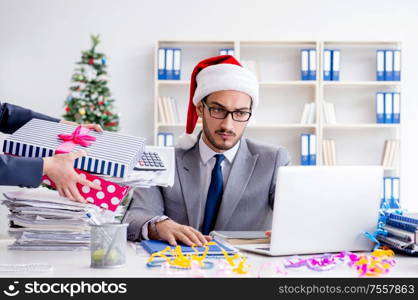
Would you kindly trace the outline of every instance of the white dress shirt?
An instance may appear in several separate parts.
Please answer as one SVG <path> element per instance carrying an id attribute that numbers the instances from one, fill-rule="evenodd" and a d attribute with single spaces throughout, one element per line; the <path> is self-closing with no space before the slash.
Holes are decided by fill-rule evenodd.
<path id="1" fill-rule="evenodd" d="M 201 194 L 203 199 L 207 199 L 207 196 L 211 180 L 211 174 L 213 169 L 216 162 L 216 158 L 214 156 L 217 154 L 222 154 L 212 150 L 203 140 L 203 133 L 199 140 L 199 151 L 201 160 L 200 161 L 200 166 L 202 171 L 203 169 L 202 180 L 203 184 L 201 188 Z M 231 169 L 233 162 L 240 145 L 240 140 L 235 146 L 228 150 L 222 153 L 226 157 L 221 164 L 224 186 L 226 185 Z M 148 240 L 148 227 L 149 223 L 162 217 L 163 216 L 156 216 L 144 224 L 142 228 L 142 238 Z M 203 216 L 204 214 L 205 204 L 202 207 L 203 211 L 201 212 Z M 202 221 L 203 224 L 203 218 Z"/>

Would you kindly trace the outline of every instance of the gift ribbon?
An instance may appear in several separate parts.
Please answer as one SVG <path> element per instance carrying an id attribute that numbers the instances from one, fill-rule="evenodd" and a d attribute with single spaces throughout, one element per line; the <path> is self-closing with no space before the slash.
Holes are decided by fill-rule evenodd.
<path id="1" fill-rule="evenodd" d="M 77 128 L 70 134 L 60 134 L 59 133 L 58 138 L 64 141 L 63 143 L 59 145 L 55 152 L 57 154 L 68 153 L 72 151 L 73 149 L 77 144 L 86 147 L 90 146 L 92 142 L 96 141 L 96 138 L 87 134 L 90 130 L 89 129 L 82 126 L 77 126 Z"/>
<path id="2" fill-rule="evenodd" d="M 227 269 L 237 274 L 248 274 L 250 267 L 246 262 L 246 259 L 241 254 L 237 253 L 233 255 L 229 255 L 223 248 L 214 242 L 208 242 L 205 246 L 204 244 L 205 249 L 202 254 L 199 253 L 195 246 L 192 246 L 194 253 L 183 254 L 180 246 L 176 246 L 174 249 L 168 246 L 163 250 L 152 254 L 147 262 L 147 266 L 151 268 L 156 267 L 173 268 L 185 270 L 209 269 L 213 268 L 214 264 L 205 260 L 209 251 L 209 246 L 214 245 L 219 246 L 227 264 Z M 157 257 L 160 257 L 164 260 L 153 260 Z M 200 274 L 196 277 L 201 277 L 204 275 Z M 166 254 L 172 254 L 170 256 Z"/>
<path id="3" fill-rule="evenodd" d="M 326 254 L 310 258 L 302 258 L 298 256 L 295 256 L 286 260 L 284 264 L 285 268 L 297 268 L 306 266 L 308 268 L 314 271 L 327 271 L 334 268 L 339 264 L 344 263 L 350 267 L 354 267 L 356 269 L 360 276 L 377 276 L 388 273 L 395 264 L 394 255 L 393 251 L 388 249 L 376 249 L 369 255 L 359 255 L 349 252 L 343 252 L 334 255 Z"/>

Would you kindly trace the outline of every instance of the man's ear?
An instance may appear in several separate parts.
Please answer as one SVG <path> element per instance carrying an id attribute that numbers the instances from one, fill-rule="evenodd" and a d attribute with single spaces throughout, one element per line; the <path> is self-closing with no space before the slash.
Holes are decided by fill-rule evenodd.
<path id="1" fill-rule="evenodd" d="M 204 108 L 201 100 L 196 106 L 196 110 L 197 114 L 200 118 L 203 118 L 203 110 Z"/>

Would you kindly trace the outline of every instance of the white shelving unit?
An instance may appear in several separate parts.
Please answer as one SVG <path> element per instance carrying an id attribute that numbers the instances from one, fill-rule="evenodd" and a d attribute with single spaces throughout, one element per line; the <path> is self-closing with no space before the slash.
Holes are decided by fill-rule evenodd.
<path id="1" fill-rule="evenodd" d="M 158 41 L 155 48 L 154 101 L 154 144 L 156 141 L 158 132 L 173 132 L 176 138 L 184 132 L 188 105 L 190 77 L 193 67 L 201 60 L 218 54 L 220 48 L 234 48 L 234 56 L 240 61 L 252 60 L 257 62 L 260 91 L 260 104 L 247 128 L 245 136 L 261 142 L 283 146 L 288 149 L 294 165 L 300 165 L 300 134 L 305 133 L 312 133 L 317 135 L 317 164 L 322 165 L 322 139 L 334 139 L 336 143 L 337 165 L 377 165 L 381 163 L 385 139 L 400 139 L 400 124 L 376 124 L 375 93 L 380 92 L 401 91 L 401 82 L 375 81 L 376 67 L 376 49 L 401 49 L 400 42 L 377 41 L 365 42 L 347 41 Z M 157 80 L 157 52 L 160 47 L 182 48 L 181 80 Z M 331 102 L 335 105 L 337 124 L 325 124 L 319 109 L 316 110 L 316 121 L 312 124 L 301 124 L 300 121 L 305 103 L 315 102 L 317 109 L 321 107 L 323 101 Z M 323 57 L 323 50 L 328 48 L 341 50 L 340 81 L 323 81 L 322 75 Z M 315 48 L 317 52 L 317 79 L 313 81 L 300 81 L 300 50 L 305 48 Z M 159 121 L 158 96 L 170 96 L 176 99 L 181 122 L 177 124 L 164 124 Z M 399 176 L 399 169 L 385 168 L 388 176 Z M 199 123 L 195 132 L 202 130 Z"/>

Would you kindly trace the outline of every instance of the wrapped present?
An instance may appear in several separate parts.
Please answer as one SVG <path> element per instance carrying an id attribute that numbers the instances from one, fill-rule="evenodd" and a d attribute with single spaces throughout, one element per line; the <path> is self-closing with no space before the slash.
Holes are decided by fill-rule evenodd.
<path id="1" fill-rule="evenodd" d="M 102 208 L 110 210 L 115 211 L 129 191 L 129 186 L 121 186 L 115 183 L 106 180 L 99 177 L 77 169 L 75 169 L 77 173 L 81 174 L 81 176 L 97 185 L 101 186 L 101 190 L 97 190 L 81 184 L 77 183 L 77 188 L 82 196 L 89 202 Z M 56 189 L 55 183 L 45 174 L 42 179 L 43 179 L 43 183 Z"/>
<path id="2" fill-rule="evenodd" d="M 7 154 L 26 157 L 43 157 L 52 156 L 57 153 L 63 153 L 76 152 L 82 150 L 87 151 L 88 155 L 75 160 L 74 167 L 83 170 L 94 173 L 123 178 L 129 175 L 141 156 L 145 148 L 145 138 L 136 137 L 112 132 L 98 132 L 79 126 L 75 126 L 59 123 L 37 119 L 33 119 L 4 140 L 3 147 L 3 152 Z"/>

